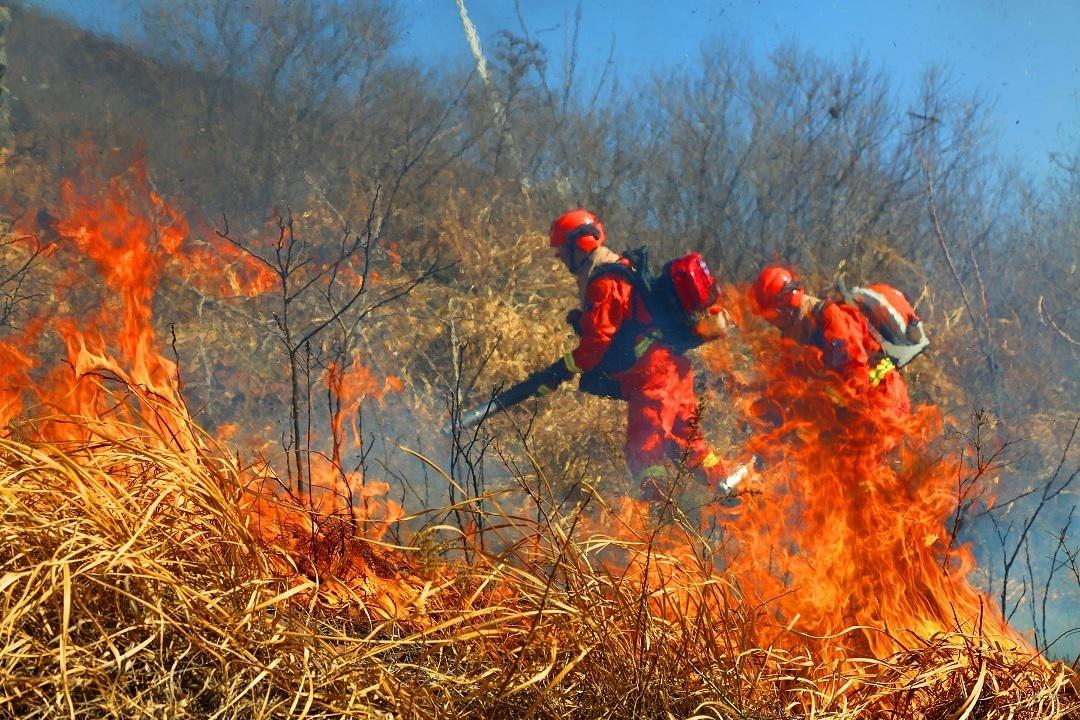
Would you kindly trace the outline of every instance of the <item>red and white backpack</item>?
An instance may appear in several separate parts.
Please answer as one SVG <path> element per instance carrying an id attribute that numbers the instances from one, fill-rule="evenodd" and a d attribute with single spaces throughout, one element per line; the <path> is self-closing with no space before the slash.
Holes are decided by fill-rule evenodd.
<path id="1" fill-rule="evenodd" d="M 649 267 L 647 249 L 643 247 L 623 255 L 632 262 L 629 268 L 619 265 L 604 266 L 602 271 L 619 273 L 628 278 L 641 293 L 656 328 L 661 332 L 664 344 L 677 352 L 682 353 L 699 346 L 722 335 L 728 325 L 720 303 L 720 294 L 715 280 L 701 254 L 694 252 L 668 261 L 657 274 L 652 273 Z"/>
<path id="2" fill-rule="evenodd" d="M 929 341 L 921 320 L 905 296 L 897 289 L 881 283 L 847 289 L 841 283 L 840 290 L 846 301 L 859 309 L 866 319 L 871 334 L 898 368 L 908 364 L 928 347 Z"/>

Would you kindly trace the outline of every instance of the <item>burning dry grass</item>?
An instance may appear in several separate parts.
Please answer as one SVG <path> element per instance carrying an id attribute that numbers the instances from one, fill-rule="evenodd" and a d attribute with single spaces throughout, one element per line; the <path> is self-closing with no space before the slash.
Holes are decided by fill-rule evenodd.
<path id="1" fill-rule="evenodd" d="M 244 472 L 227 456 L 168 450 L 161 440 L 132 427 L 128 438 L 57 445 L 0 440 L 0 488 L 3 609 L 0 627 L 0 707 L 5 715 L 21 717 L 658 717 L 777 718 L 795 717 L 1066 718 L 1080 713 L 1075 673 L 968 636 L 938 637 L 884 660 L 819 661 L 811 651 L 782 650 L 761 640 L 765 609 L 748 607 L 725 578 L 700 572 L 712 562 L 700 538 L 676 522 L 633 541 L 618 542 L 592 530 L 581 505 L 565 515 L 542 503 L 533 520 L 497 512 L 504 550 L 496 554 L 470 550 L 470 562 L 447 560 L 421 582 L 402 559 L 392 566 L 369 563 L 364 585 L 318 575 L 325 564 L 299 562 L 302 546 L 284 547 L 245 518 Z M 372 589 L 380 586 L 412 604 L 392 614 Z M 595 522 L 619 523 L 620 514 L 605 509 Z M 431 526 L 416 542 L 450 531 Z"/>

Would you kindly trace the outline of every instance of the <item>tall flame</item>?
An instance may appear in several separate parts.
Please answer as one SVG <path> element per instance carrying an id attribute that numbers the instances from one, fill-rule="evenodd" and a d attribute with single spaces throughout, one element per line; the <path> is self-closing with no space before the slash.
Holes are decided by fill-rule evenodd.
<path id="1" fill-rule="evenodd" d="M 166 263 L 190 230 L 181 216 L 149 188 L 144 165 L 136 162 L 127 174 L 102 185 L 91 180 L 89 173 L 63 181 L 57 214 L 38 213 L 38 227 L 23 230 L 42 233 L 50 248 L 46 261 L 53 286 L 49 299 L 19 334 L 4 341 L 3 409 L 0 421 L 7 423 L 25 410 L 28 403 L 36 407 L 33 434 L 43 440 L 76 440 L 94 433 L 111 435 L 108 424 L 97 423 L 94 431 L 64 418 L 111 419 L 118 423 L 135 421 L 137 415 L 175 441 L 187 434 L 181 445 L 190 449 L 196 442 L 187 432 L 178 385 L 175 363 L 161 355 L 151 321 L 154 293 Z M 118 379 L 143 401 L 139 409 L 117 401 L 104 379 Z M 40 358 L 50 356 L 58 339 L 65 349 L 66 366 L 41 367 Z M 138 200 L 130 193 L 133 185 L 146 189 Z"/>
<path id="2" fill-rule="evenodd" d="M 163 277 L 184 278 L 201 292 L 249 298 L 271 289 L 274 278 L 267 268 L 208 231 L 198 238 L 180 211 L 153 190 L 143 161 L 137 161 L 124 173 L 102 182 L 93 163 L 85 163 L 79 176 L 62 182 L 58 206 L 37 214 L 37 226 L 21 230 L 40 233 L 52 244 L 43 276 L 52 280 L 51 300 L 17 335 L 0 342 L 0 422 L 39 442 L 87 442 L 96 439 L 125 440 L 139 434 L 141 441 L 162 444 L 177 452 L 215 452 L 187 412 L 176 362 L 164 356 L 153 322 L 154 300 Z M 295 585 L 309 585 L 316 578 L 315 597 L 326 604 L 391 618 L 411 611 L 421 583 L 408 575 L 408 566 L 367 542 L 382 536 L 401 515 L 400 505 L 384 497 L 390 486 L 342 467 L 339 449 L 344 420 L 336 416 L 332 430 L 332 458 L 312 453 L 310 492 L 302 498 L 283 491 L 270 468 L 261 462 L 241 471 L 248 488 L 244 504 L 252 528 L 278 560 L 277 569 Z M 393 377 L 380 384 L 358 363 L 329 378 L 329 390 L 345 413 L 357 408 L 366 395 L 378 396 L 401 387 Z M 44 362 L 60 345 L 66 362 L 53 365 Z M 137 467 L 119 476 L 139 477 Z"/>
<path id="3" fill-rule="evenodd" d="M 774 329 L 749 324 L 741 336 L 750 345 L 753 369 L 738 369 L 731 347 L 716 346 L 706 356 L 712 370 L 735 375 L 742 391 L 736 403 L 751 432 L 747 450 L 764 460 L 764 492 L 744 499 L 738 519 L 725 525 L 735 547 L 730 568 L 747 592 L 769 605 L 776 620 L 812 638 L 834 637 L 851 652 L 885 656 L 914 641 L 909 631 L 923 638 L 960 629 L 1014 645 L 1024 642 L 968 579 L 975 562 L 969 547 L 956 542 L 945 522 L 956 506 L 957 465 L 932 445 L 942 430 L 942 416 L 934 406 L 921 406 L 909 415 L 892 412 L 863 387 L 825 368 L 820 350 L 781 339 Z"/>

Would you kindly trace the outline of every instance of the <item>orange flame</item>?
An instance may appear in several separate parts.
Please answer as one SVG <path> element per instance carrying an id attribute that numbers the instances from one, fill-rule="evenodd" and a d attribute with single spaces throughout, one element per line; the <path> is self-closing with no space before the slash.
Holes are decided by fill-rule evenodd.
<path id="1" fill-rule="evenodd" d="M 956 507 L 956 464 L 940 457 L 932 444 L 941 432 L 942 418 L 935 407 L 922 406 L 909 415 L 893 411 L 884 395 L 825 368 L 820 350 L 781 339 L 775 330 L 751 323 L 741 334 L 752 350 L 756 372 L 737 372 L 738 407 L 753 431 L 748 450 L 765 461 L 765 491 L 744 499 L 738 519 L 725 527 L 736 547 L 729 566 L 746 591 L 771 607 L 776 620 L 813 638 L 845 635 L 840 642 L 853 651 L 884 657 L 910 641 L 908 630 L 922 637 L 961 629 L 1013 645 L 1024 641 L 967 579 L 975 563 L 969 547 L 956 544 L 946 528 L 946 519 Z M 732 373 L 737 359 L 730 348 L 713 348 L 705 360 L 715 372 Z"/>
<path id="2" fill-rule="evenodd" d="M 842 634 L 850 650 L 884 656 L 897 649 L 907 630 L 922 636 L 974 626 L 994 639 L 1023 642 L 967 579 L 974 562 L 969 547 L 955 545 L 943 522 L 956 504 L 953 486 L 956 468 L 932 453 L 943 420 L 932 406 L 901 419 L 880 411 L 856 386 L 826 371 L 816 351 L 780 341 L 773 330 L 745 323 L 742 335 L 759 361 L 750 371 L 739 362 L 733 343 L 716 343 L 706 357 L 712 368 L 731 377 L 743 397 L 737 407 L 754 430 L 748 449 L 768 461 L 766 493 L 745 499 L 733 522 L 723 521 L 730 540 L 730 570 L 746 594 L 769 609 L 779 626 L 795 628 L 807 639 Z M 196 242 L 182 214 L 152 190 L 142 162 L 101 186 L 88 173 L 62 186 L 62 206 L 52 227 L 58 249 L 52 256 L 57 311 L 29 322 L 18 340 L 0 343 L 0 420 L 5 424 L 27 411 L 28 401 L 51 409 L 52 419 L 31 426 L 40 440 L 81 440 L 93 433 L 118 436 L 130 432 L 123 423 L 141 420 L 184 451 L 198 446 L 183 401 L 176 364 L 160 354 L 151 314 L 158 284 L 166 274 L 191 279 L 205 292 L 253 297 L 271 289 L 275 279 L 269 269 L 224 242 Z M 330 457 L 311 454 L 309 497 L 267 492 L 276 480 L 264 464 L 246 470 L 250 488 L 245 501 L 252 529 L 277 555 L 279 572 L 297 584 L 317 580 L 316 598 L 350 612 L 366 612 L 373 601 L 384 617 L 394 617 L 421 595 L 405 564 L 363 540 L 382 537 L 403 514 L 400 505 L 386 497 L 390 486 L 343 467 L 341 450 L 348 435 L 354 448 L 362 443 L 358 427 L 351 422 L 364 399 L 401 389 L 395 377 L 379 381 L 363 365 L 331 366 L 324 378 L 338 405 L 331 419 Z M 727 606 L 726 590 L 716 591 L 713 558 L 699 558 L 684 532 L 653 533 L 643 504 L 628 500 L 612 508 L 623 530 L 625 557 L 608 568 L 642 590 L 653 608 L 672 617 L 703 607 L 719 613 Z M 41 368 L 50 333 L 66 346 L 68 367 Z M 131 407 L 108 390 L 106 379 L 118 380 L 138 398 Z M 207 272 L 222 256 L 230 270 L 224 274 Z M 93 418 L 92 427 L 63 417 Z M 736 319 L 747 316 L 732 305 Z"/>
<path id="3" fill-rule="evenodd" d="M 6 369 L 3 421 L 9 421 L 25 409 L 27 401 L 50 412 L 35 411 L 38 416 L 53 414 L 130 422 L 137 417 L 175 439 L 186 434 L 183 447 L 192 448 L 195 440 L 184 431 L 186 413 L 175 409 L 183 407 L 174 363 L 157 352 L 157 340 L 152 324 L 152 301 L 165 264 L 190 230 L 180 214 L 149 189 L 144 164 L 135 163 L 126 175 L 114 178 L 103 187 L 91 179 L 89 172 L 62 182 L 58 215 L 45 228 L 54 247 L 47 260 L 54 282 L 55 304 L 31 320 L 17 339 L 22 351 L 14 353 L 8 340 L 6 353 L 13 362 Z M 90 428 L 55 418 L 36 423 L 36 436 L 44 440 L 88 438 Z M 42 369 L 43 376 L 30 376 L 57 337 L 65 346 L 68 366 Z M 106 380 L 118 380 L 151 404 L 135 409 L 119 403 L 107 387 Z M 97 425 L 92 432 L 109 434 L 108 425 Z M 140 203 L 132 193 L 134 187 L 143 188 Z M 120 354 L 115 359 L 108 349 L 113 342 Z"/>
<path id="4" fill-rule="evenodd" d="M 359 426 L 359 413 L 365 400 L 370 397 L 380 401 L 387 392 L 400 392 L 403 388 L 401 381 L 394 376 L 389 376 L 380 383 L 366 366 L 355 360 L 343 369 L 338 362 L 331 363 L 326 372 L 325 383 L 336 402 L 331 419 L 333 461 L 335 465 L 340 465 L 342 447 L 345 441 L 344 433 L 347 427 L 351 439 L 350 446 L 355 449 L 361 447 L 363 443 Z"/>
<path id="5" fill-rule="evenodd" d="M 0 420 L 5 426 L 17 419 L 34 440 L 88 442 L 93 436 L 116 439 L 131 437 L 134 426 L 157 430 L 145 440 L 162 443 L 177 451 L 206 450 L 204 436 L 196 430 L 184 402 L 176 363 L 162 355 L 153 323 L 153 305 L 160 281 L 167 276 L 189 280 L 201 291 L 219 295 L 252 297 L 270 289 L 275 279 L 270 269 L 218 237 L 198 242 L 180 211 L 152 189 L 143 161 L 137 161 L 123 174 L 100 183 L 94 166 L 86 162 L 79 177 L 62 182 L 59 205 L 44 216 L 44 230 L 56 248 L 47 259 L 55 303 L 25 325 L 18 336 L 0 341 Z M 393 617 L 415 605 L 420 582 L 408 575 L 406 564 L 367 542 L 380 537 L 403 515 L 399 504 L 385 497 L 390 485 L 342 469 L 336 443 L 346 418 L 368 394 L 377 397 L 401 386 L 394 377 L 379 383 L 362 365 L 356 364 L 328 380 L 341 408 L 334 420 L 334 459 L 311 455 L 311 492 L 303 500 L 281 492 L 267 493 L 276 481 L 265 462 L 246 469 L 244 479 L 248 484 L 245 502 L 253 531 L 277 558 L 278 570 L 294 584 L 315 581 L 318 601 L 353 612 Z M 41 363 L 58 342 L 66 349 L 66 364 L 53 367 Z M 224 437 L 236 428 L 223 428 Z"/>

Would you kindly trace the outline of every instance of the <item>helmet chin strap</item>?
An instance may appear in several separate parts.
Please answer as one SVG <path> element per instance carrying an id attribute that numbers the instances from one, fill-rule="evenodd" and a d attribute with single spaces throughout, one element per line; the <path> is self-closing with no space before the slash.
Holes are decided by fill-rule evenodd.
<path id="1" fill-rule="evenodd" d="M 583 268 L 588 256 L 588 255 L 578 247 L 576 241 L 571 243 L 568 256 L 568 268 L 572 274 L 576 274 Z M 580 255 L 581 259 L 580 262 L 575 262 L 575 257 Z"/>

